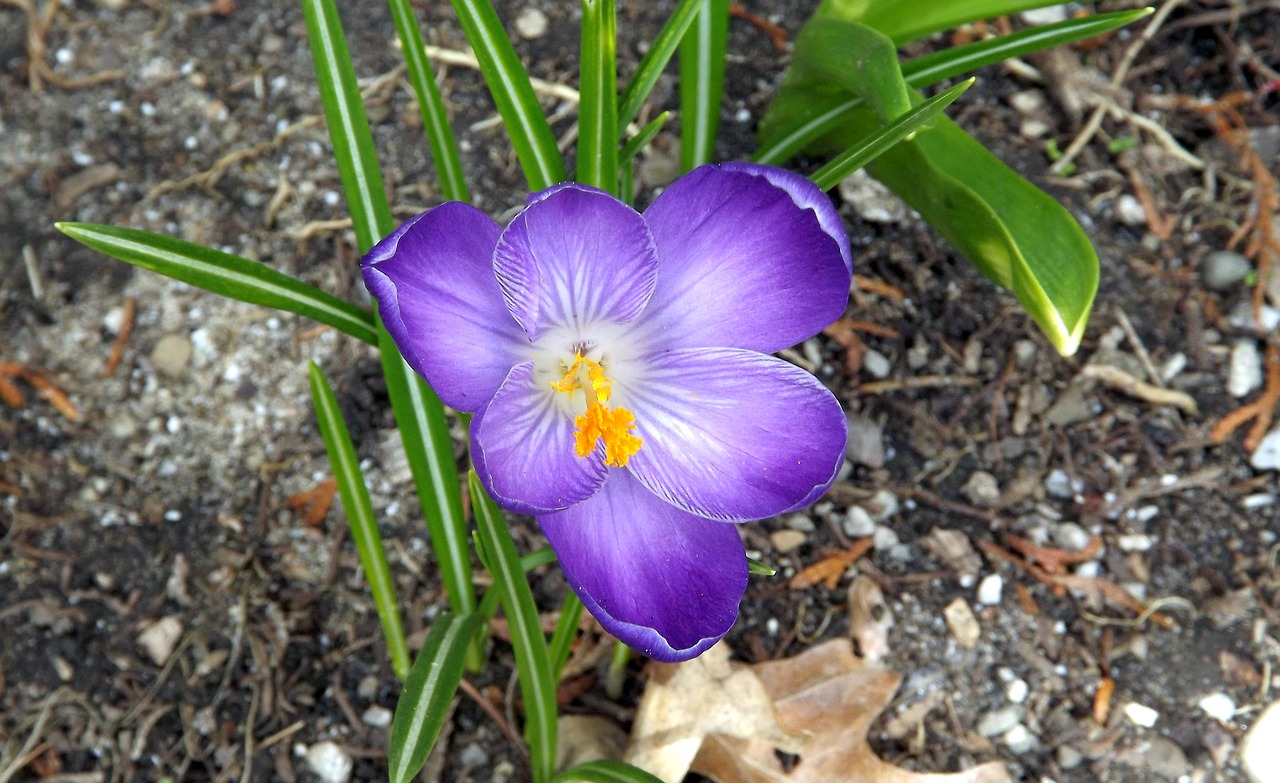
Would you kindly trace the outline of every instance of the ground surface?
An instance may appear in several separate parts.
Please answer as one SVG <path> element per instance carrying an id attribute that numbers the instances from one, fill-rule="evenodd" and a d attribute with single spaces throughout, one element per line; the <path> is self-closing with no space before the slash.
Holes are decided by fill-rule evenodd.
<path id="1" fill-rule="evenodd" d="M 1211 428 L 1260 389 L 1227 390 L 1233 360 L 1247 376 L 1278 337 L 1246 322 L 1251 289 L 1243 282 L 1210 291 L 1201 276 L 1211 252 L 1246 244 L 1266 171 L 1277 167 L 1276 73 L 1280 12 L 1273 3 L 1193 1 L 1174 9 L 1114 90 L 1106 86 L 1135 37 L 1120 36 L 1015 69 L 988 69 L 952 114 L 1022 173 L 1066 200 L 1102 254 L 1102 283 L 1094 318 L 1077 358 L 1059 358 L 1023 313 L 910 215 L 872 223 L 865 202 L 845 203 L 860 281 L 844 328 L 798 347 L 790 356 L 815 370 L 845 402 L 856 426 L 848 475 L 811 511 L 743 528 L 748 547 L 782 573 L 754 581 L 729 643 L 743 660 L 783 657 L 851 630 L 845 589 L 859 573 L 883 590 L 893 617 L 887 662 L 907 677 L 888 714 L 919 708 L 909 730 L 872 729 L 880 754 L 912 769 L 940 771 L 998 758 L 1023 780 L 1243 780 L 1233 748 L 1275 690 L 1268 681 L 1280 660 L 1276 471 L 1251 468 L 1240 430 L 1214 446 Z M 127 225 L 187 238 L 260 260 L 354 301 L 363 301 L 337 177 L 319 112 L 300 11 L 294 3 L 72 1 L 49 18 L 7 0 L 0 11 L 0 361 L 21 364 L 22 405 L 0 404 L 0 779 L 85 780 L 313 780 L 303 753 L 327 739 L 355 760 L 356 779 L 377 780 L 396 689 L 339 509 L 310 525 L 287 501 L 328 476 L 306 389 L 306 361 L 318 360 L 337 389 L 367 467 L 411 630 L 420 631 L 443 603 L 371 350 L 301 319 L 222 301 L 86 251 L 53 230 L 58 218 Z M 359 73 L 371 78 L 370 112 L 395 209 L 405 217 L 439 200 L 411 94 L 398 72 L 391 19 L 379 4 L 342 8 Z M 521 179 L 477 73 L 454 66 L 443 79 L 478 205 L 497 215 L 521 200 Z M 718 158 L 742 158 L 787 60 L 758 26 L 736 18 Z M 461 698 L 432 773 L 441 780 L 526 779 L 520 755 L 473 699 Z M 552 24 L 518 46 L 537 77 L 569 84 L 577 44 L 572 3 L 500 3 L 506 21 L 536 5 Z M 787 576 L 868 534 L 877 545 L 831 588 L 788 589 Z M 1263 175 L 1219 137 L 1211 114 L 1179 102 L 1210 102 L 1238 92 Z M 625 4 L 619 23 L 623 69 L 632 67 L 672 3 Z M 1194 414 L 1088 380 L 1087 366 L 1105 365 L 1195 398 Z M 1065 179 L 1047 175 L 1046 140 L 1067 148 L 1100 99 L 1113 106 Z M 428 43 L 455 50 L 465 43 L 444 3 L 418 9 Z M 625 703 L 610 704 L 597 684 L 567 707 L 627 720 L 644 677 L 638 664 Z M 506 699 L 511 655 L 500 643 L 477 686 L 488 699 Z M 972 648 L 960 645 L 943 612 L 958 599 L 975 609 L 981 633 Z M 758 0 L 745 5 L 793 36 L 804 18 L 783 0 Z M 668 180 L 674 137 L 663 136 L 645 158 L 642 181 Z M 1157 604 L 1158 616 L 1102 598 L 1102 582 Z M 537 583 L 549 611 L 564 584 L 549 571 Z M 42 380 L 65 392 L 78 417 L 38 390 Z M 655 92 L 655 108 L 675 106 L 671 80 Z M 1198 704 L 1215 693 L 1228 712 L 1215 719 Z M 538 545 L 537 531 L 522 522 L 519 544 Z M 1018 536 L 1049 548 L 1018 553 Z"/>

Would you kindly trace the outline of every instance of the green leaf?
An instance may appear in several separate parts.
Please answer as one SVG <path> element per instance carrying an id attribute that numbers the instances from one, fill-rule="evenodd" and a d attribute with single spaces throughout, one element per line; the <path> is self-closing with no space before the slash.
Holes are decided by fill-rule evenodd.
<path id="1" fill-rule="evenodd" d="M 1092 305 L 1098 282 L 1098 258 L 1081 227 L 1061 205 L 1007 167 L 948 118 L 940 115 L 908 141 L 897 144 L 870 164 L 867 170 L 912 206 L 984 274 L 1013 293 L 1061 353 L 1069 356 L 1078 348 Z M 795 62 L 781 92 L 761 126 L 762 135 L 777 131 L 780 117 L 809 102 L 822 102 L 828 109 L 835 101 L 857 96 L 864 103 L 846 110 L 840 123 L 818 143 L 824 149 L 841 149 L 870 136 L 900 116 L 903 91 L 911 104 L 924 100 L 895 75 L 896 57 L 892 45 L 865 26 L 828 17 L 814 17 L 797 36 Z"/>
<path id="2" fill-rule="evenodd" d="M 618 191 L 618 137 L 616 55 L 616 0 L 582 0 L 582 7 L 578 157 L 576 180 L 616 195 Z"/>
<path id="3" fill-rule="evenodd" d="M 459 152 L 448 119 L 448 115 L 426 55 L 420 31 L 409 0 L 388 0 L 405 59 L 408 77 L 416 95 L 424 127 L 436 166 L 442 196 L 447 200 L 469 201 L 470 197 L 463 173 Z"/>
<path id="4" fill-rule="evenodd" d="M 1058 0 L 947 0 L 943 3 L 936 0 L 824 0 L 815 16 L 831 15 L 849 21 L 856 21 L 878 30 L 900 45 L 948 29 L 978 20 L 999 17 L 1037 8 L 1058 4 Z"/>
<path id="5" fill-rule="evenodd" d="M 92 249 L 121 260 L 232 299 L 303 315 L 371 344 L 377 344 L 377 335 L 372 314 L 261 263 L 188 242 L 139 230 L 87 223 L 61 222 L 55 226 L 69 237 Z"/>
<path id="6" fill-rule="evenodd" d="M 777 575 L 777 569 L 755 559 L 748 557 L 748 573 L 752 575 L 771 577 Z"/>
<path id="7" fill-rule="evenodd" d="M 555 697 L 556 680 L 552 673 L 547 643 L 540 626 L 539 616 L 516 549 L 501 512 L 485 491 L 473 469 L 468 475 L 478 537 L 483 546 L 494 581 L 493 590 L 497 591 L 508 622 L 526 714 L 524 737 L 529 750 L 533 783 L 543 783 L 552 777 L 556 752 L 557 716 Z"/>
<path id="8" fill-rule="evenodd" d="M 1152 8 L 1095 15 L 1020 31 L 1008 35 L 941 50 L 903 63 L 901 72 L 910 87 L 921 88 L 996 63 L 1109 32 L 1150 14 Z M 846 115 L 864 103 L 861 97 L 838 91 L 823 90 L 815 85 L 801 94 L 787 90 L 776 99 L 761 124 L 761 145 L 754 157 L 755 162 L 779 165 L 828 134 L 845 120 Z"/>
<path id="9" fill-rule="evenodd" d="M 713 159 L 724 85 L 729 14 L 727 0 L 706 0 L 680 44 L 681 159 L 682 171 L 686 172 Z"/>
<path id="10" fill-rule="evenodd" d="M 333 391 L 318 366 L 312 361 L 309 366 L 309 381 L 317 418 L 351 532 L 373 599 L 396 674 L 403 679 L 408 674 L 410 661 L 389 567 L 372 506 L 356 453 Z"/>
<path id="11" fill-rule="evenodd" d="M 864 166 L 927 123 L 955 100 L 973 84 L 975 79 L 971 78 L 942 92 L 905 113 L 892 122 L 838 155 L 809 177 L 821 190 L 828 190 L 837 186 L 843 179 Z"/>
<path id="12" fill-rule="evenodd" d="M 549 647 L 549 654 L 552 674 L 555 680 L 559 681 L 563 668 L 568 660 L 573 642 L 577 637 L 579 621 L 584 607 L 576 594 L 571 591 L 566 595 Z"/>
<path id="13" fill-rule="evenodd" d="M 670 117 L 670 111 L 664 111 L 647 124 L 636 136 L 627 141 L 618 155 L 621 165 L 628 165 L 634 158 L 660 131 Z"/>
<path id="14" fill-rule="evenodd" d="M 554 783 L 662 783 L 661 779 L 639 768 L 618 761 L 606 760 L 598 760 L 579 764 L 555 776 Z"/>
<path id="15" fill-rule="evenodd" d="M 650 46 L 627 85 L 619 101 L 618 116 L 619 127 L 626 127 L 636 116 L 695 18 L 709 0 L 681 0 L 675 11 L 665 24 Z"/>
<path id="16" fill-rule="evenodd" d="M 567 176 L 552 130 L 539 104 L 527 74 L 504 31 L 500 20 L 488 0 L 450 0 L 480 64 L 481 70 L 523 169 L 529 189 L 538 191 L 565 180 Z"/>
<path id="17" fill-rule="evenodd" d="M 484 620 L 477 614 L 461 616 L 446 612 L 436 618 L 406 680 L 396 707 L 388 747 L 388 772 L 391 783 L 410 783 L 422 768 L 438 736 L 450 704 L 460 684 L 467 647 L 482 626 Z"/>
<path id="18" fill-rule="evenodd" d="M 378 342 L 383 370 L 397 424 L 451 605 L 461 614 L 472 614 L 477 604 L 471 580 L 471 565 L 455 457 L 442 403 L 425 382 L 407 365 L 384 327 L 378 323 Z M 341 26 L 331 0 L 302 0 L 327 125 L 360 249 L 365 253 L 394 227 L 374 152 L 372 139 Z"/>

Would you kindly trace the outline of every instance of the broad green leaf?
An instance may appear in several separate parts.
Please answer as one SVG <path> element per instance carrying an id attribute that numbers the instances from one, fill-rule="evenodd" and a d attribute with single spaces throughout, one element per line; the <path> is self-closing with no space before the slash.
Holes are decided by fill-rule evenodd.
<path id="1" fill-rule="evenodd" d="M 860 22 L 885 34 L 898 46 L 934 33 L 974 21 L 1002 16 L 1042 7 L 1058 4 L 1057 0 L 924 0 L 824 0 L 814 16 L 832 15 L 850 21 Z"/>
<path id="2" fill-rule="evenodd" d="M 1153 9 L 1143 8 L 1096 15 L 1019 31 L 1008 35 L 941 50 L 903 63 L 902 73 L 910 87 L 921 88 L 990 65 L 1068 43 L 1105 34 L 1151 14 Z M 779 165 L 827 134 L 843 122 L 845 115 L 862 104 L 862 98 L 842 92 L 820 92 L 815 88 L 811 94 L 785 93 L 775 101 L 776 110 L 771 110 L 764 120 L 772 126 L 762 124 L 761 135 L 768 138 L 768 143 L 763 142 L 753 158 L 756 162 Z"/>
<path id="3" fill-rule="evenodd" d="M 549 782 L 554 770 L 557 733 L 556 679 L 552 672 L 546 639 L 542 632 L 536 607 L 513 541 L 501 512 L 484 490 L 474 470 L 468 474 L 478 538 L 481 542 L 494 580 L 492 590 L 497 591 L 508 623 L 526 717 L 524 736 L 530 755 L 530 762 L 534 783 Z"/>
<path id="4" fill-rule="evenodd" d="M 471 614 L 478 606 L 471 580 L 471 563 L 453 445 L 441 402 L 428 385 L 409 368 L 384 327 L 378 323 L 378 342 L 388 393 L 451 606 L 461 614 Z M 302 0 L 324 113 L 360 250 L 365 253 L 380 239 L 395 228 L 373 149 L 372 139 L 341 25 L 331 0 Z"/>
<path id="5" fill-rule="evenodd" d="M 606 760 L 598 760 L 583 763 L 562 772 L 553 778 L 554 783 L 662 783 L 661 779 L 639 768 L 618 761 Z"/>
<path id="6" fill-rule="evenodd" d="M 467 647 L 482 626 L 483 620 L 478 614 L 458 616 L 446 611 L 434 620 L 424 644 L 410 670 L 396 706 L 388 748 L 388 776 L 391 783 L 410 783 L 422 768 L 438 736 L 449 707 L 460 684 Z"/>
<path id="7" fill-rule="evenodd" d="M 724 85 L 729 14 L 728 0 L 706 0 L 680 44 L 681 167 L 686 172 L 713 159 Z"/>
<path id="8" fill-rule="evenodd" d="M 62 222 L 55 225 L 64 234 L 88 247 L 118 259 L 232 299 L 304 315 L 368 343 L 377 344 L 377 334 L 372 314 L 261 263 L 181 240 L 139 230 L 87 223 Z"/>
<path id="9" fill-rule="evenodd" d="M 431 147 L 442 196 L 447 200 L 470 201 L 469 195 L 456 142 L 448 121 L 448 116 L 433 72 L 427 59 L 420 31 L 409 0 L 388 0 L 390 6 L 405 60 L 408 77 L 415 92 L 428 141 Z"/>
<path id="10" fill-rule="evenodd" d="M 353 444 L 333 391 L 318 366 L 312 361 L 309 366 L 309 378 L 312 396 L 319 426 L 342 501 L 343 507 L 383 631 L 396 675 L 402 679 L 408 675 L 410 663 L 407 645 L 396 600 L 393 581 L 367 488 Z"/>
<path id="11" fill-rule="evenodd" d="M 528 76 L 504 30 L 496 12 L 488 0 L 450 0 L 480 65 L 481 70 L 525 174 L 528 187 L 535 192 L 567 179 L 563 160 L 557 147 L 555 137 L 541 108 Z"/>
<path id="12" fill-rule="evenodd" d="M 618 191 L 618 137 L 616 55 L 616 0 L 582 0 L 578 158 L 576 180 L 616 195 Z"/>
<path id="13" fill-rule="evenodd" d="M 695 18 L 707 0 L 681 0 L 679 5 L 660 31 L 645 54 L 619 100 L 618 119 L 619 127 L 626 127 L 635 117 Z"/>
<path id="14" fill-rule="evenodd" d="M 837 186 L 843 179 L 864 166 L 927 123 L 949 105 L 973 84 L 975 80 L 971 78 L 944 91 L 898 117 L 892 122 L 838 155 L 809 177 L 821 190 L 828 190 Z"/>
<path id="15" fill-rule="evenodd" d="M 1092 305 L 1098 282 L 1098 258 L 1081 227 L 1061 205 L 1007 167 L 950 120 L 940 115 L 909 140 L 892 147 L 868 166 L 868 171 L 911 205 L 986 276 L 1012 291 L 1061 354 L 1070 355 L 1077 349 Z M 797 39 L 795 63 L 760 129 L 768 144 L 770 133 L 783 124 L 777 118 L 808 102 L 823 102 L 829 109 L 836 101 L 862 98 L 860 106 L 846 108 L 842 121 L 817 144 L 823 150 L 842 149 L 877 132 L 900 116 L 903 92 L 910 104 L 924 100 L 897 74 L 895 53 L 888 39 L 860 24 L 827 17 L 816 17 L 805 25 Z"/>

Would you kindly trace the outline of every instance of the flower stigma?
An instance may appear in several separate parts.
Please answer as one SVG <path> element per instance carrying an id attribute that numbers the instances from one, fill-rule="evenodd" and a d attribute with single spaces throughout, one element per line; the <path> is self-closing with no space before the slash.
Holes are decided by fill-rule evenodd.
<path id="1" fill-rule="evenodd" d="M 606 465 L 623 468 L 642 445 L 642 439 L 630 433 L 636 421 L 631 411 L 622 407 L 612 408 L 604 404 L 611 398 L 613 380 L 605 376 L 605 367 L 600 363 L 584 357 L 579 349 L 575 354 L 572 364 L 565 368 L 561 379 L 550 384 L 553 390 L 571 395 L 577 391 L 582 391 L 586 402 L 586 413 L 575 417 L 575 455 L 583 459 L 593 453 L 597 440 L 603 440 L 606 450 Z"/>

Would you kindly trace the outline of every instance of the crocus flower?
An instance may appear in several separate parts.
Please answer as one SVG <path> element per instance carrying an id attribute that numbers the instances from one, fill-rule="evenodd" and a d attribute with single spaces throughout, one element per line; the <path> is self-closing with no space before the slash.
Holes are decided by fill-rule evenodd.
<path id="1" fill-rule="evenodd" d="M 647 656 L 667 662 L 695 657 L 730 630 L 746 587 L 748 562 L 734 524 L 799 509 L 819 497 L 833 481 L 845 448 L 845 418 L 835 397 L 809 373 L 770 354 L 809 338 L 841 315 L 847 302 L 852 257 L 842 223 L 825 195 L 797 174 L 749 163 L 701 167 L 675 182 L 641 214 L 603 191 L 570 182 L 534 194 L 505 230 L 474 206 L 449 201 L 414 218 L 378 244 L 363 260 L 363 275 L 387 328 L 410 365 L 428 381 L 446 405 L 475 415 L 470 426 L 473 464 L 483 484 L 501 507 L 536 517 L 573 589 L 606 630 Z"/>

